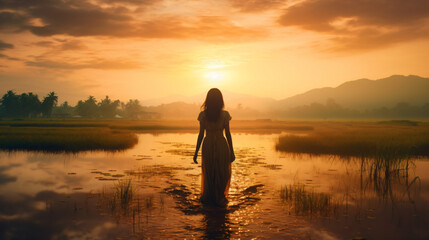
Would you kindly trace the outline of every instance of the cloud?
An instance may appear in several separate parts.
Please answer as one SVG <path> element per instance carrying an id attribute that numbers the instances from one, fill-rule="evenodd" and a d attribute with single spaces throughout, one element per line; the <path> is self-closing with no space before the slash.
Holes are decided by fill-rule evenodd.
<path id="1" fill-rule="evenodd" d="M 43 60 L 30 61 L 26 61 L 26 65 L 36 67 L 58 69 L 68 70 L 91 69 L 117 70 L 135 69 L 141 67 L 141 64 L 139 62 L 122 59 L 109 60 L 99 59 L 95 59 L 83 62 L 62 62 L 47 60 L 41 59 Z"/>
<path id="2" fill-rule="evenodd" d="M 152 5 L 156 3 L 163 1 L 161 0 L 101 0 L 98 2 L 102 3 L 119 4 L 126 4 L 142 6 Z"/>
<path id="3" fill-rule="evenodd" d="M 9 43 L 4 42 L 0 40 L 0 51 L 6 49 L 10 49 L 14 48 L 14 45 Z"/>
<path id="4" fill-rule="evenodd" d="M 27 30 L 38 36 L 66 35 L 79 37 L 86 36 L 96 36 L 126 38 L 159 38 L 182 39 L 196 39 L 210 41 L 236 40 L 234 41 L 252 40 L 263 34 L 261 30 L 244 28 L 232 22 L 228 18 L 213 16 L 200 16 L 194 17 L 172 16 L 149 14 L 141 16 L 124 7 L 111 6 L 107 7 L 102 7 L 83 0 L 63 1 L 47 0 L 21 1 L 9 0 L 4 3 L 0 9 L 7 10 L 2 18 L 3 22 L 0 26 L 0 31 L 20 31 Z M 108 3 L 119 2 L 134 3 L 138 1 L 112 1 Z M 143 1 L 148 3 L 153 1 Z"/>
<path id="5" fill-rule="evenodd" d="M 415 0 L 411 1 L 395 0 L 309 0 L 294 5 L 286 9 L 283 14 L 279 19 L 280 24 L 287 27 L 298 27 L 307 30 L 327 34 L 331 36 L 334 43 L 332 50 L 343 51 L 378 48 L 401 42 L 429 37 L 429 1 L 425 0 Z"/>
<path id="6" fill-rule="evenodd" d="M 254 13 L 260 12 L 264 11 L 278 8 L 284 4 L 286 2 L 283 0 L 229 0 L 231 4 L 233 7 L 238 9 L 243 12 Z"/>
<path id="7" fill-rule="evenodd" d="M 13 33 L 20 32 L 24 30 L 25 30 L 29 23 L 29 17 L 24 14 L 15 12 L 2 11 L 1 13 L 0 11 L 0 31 L 4 33 Z M 5 9 L 0 6 L 0 10 L 8 10 L 6 9 Z"/>
<path id="8" fill-rule="evenodd" d="M 0 52 L 0 58 L 1 58 L 13 61 L 20 61 L 21 59 L 8 56 L 9 55 L 1 54 Z"/>
<path id="9" fill-rule="evenodd" d="M 14 45 L 9 43 L 4 42 L 0 40 L 0 51 L 8 49 L 13 49 L 14 47 Z M 14 61 L 19 61 L 20 59 L 12 57 L 9 56 L 4 54 L 0 53 L 0 58 Z"/>
<path id="10" fill-rule="evenodd" d="M 54 42 L 50 41 L 40 41 L 33 43 L 35 46 L 48 47 L 49 47 L 53 46 Z"/>
<path id="11" fill-rule="evenodd" d="M 86 45 L 81 41 L 77 40 L 70 40 L 61 44 L 60 50 L 63 51 L 74 50 L 72 51 L 78 50 L 82 50 L 87 49 Z"/>

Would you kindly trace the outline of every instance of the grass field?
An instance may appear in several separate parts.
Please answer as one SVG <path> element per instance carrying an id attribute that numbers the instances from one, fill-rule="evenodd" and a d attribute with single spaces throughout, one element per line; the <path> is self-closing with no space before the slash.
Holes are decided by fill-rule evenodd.
<path id="1" fill-rule="evenodd" d="M 289 133 L 281 137 L 276 145 L 276 150 L 294 153 L 325 154 L 333 154 L 343 156 L 373 157 L 383 153 L 408 156 L 429 156 L 429 124 L 425 122 L 399 121 L 365 122 L 338 121 L 334 122 L 322 121 L 279 121 L 266 119 L 268 120 L 237 120 L 231 121 L 231 132 L 236 133 L 244 133 L 267 134 L 285 132 Z M 134 146 L 138 141 L 135 133 L 146 132 L 157 134 L 165 132 L 176 133 L 184 132 L 197 133 L 199 125 L 196 120 L 136 120 L 114 119 L 108 120 L 90 119 L 16 119 L 14 120 L 0 120 L 0 149 L 7 150 L 30 150 L 60 152 L 74 152 L 92 150 L 118 151 Z"/>
<path id="2" fill-rule="evenodd" d="M 35 119 L 17 119 L 13 120 L 0 120 L 0 127 L 4 126 L 15 127 L 61 127 L 80 128 L 95 127 L 93 128 L 103 127 L 113 129 L 129 130 L 137 132 L 153 131 L 182 132 L 194 132 L 198 130 L 199 125 L 197 120 L 138 120 L 116 119 Z M 286 130 L 295 131 L 310 131 L 314 128 L 306 123 L 308 122 L 294 121 L 274 121 L 261 119 L 263 120 L 237 120 L 231 121 L 231 128 L 236 132 L 248 132 L 269 133 L 278 132 Z"/>
<path id="3" fill-rule="evenodd" d="M 303 135 L 288 134 L 280 137 L 276 147 L 277 150 L 291 153 L 324 154 L 337 155 L 343 157 L 364 157 L 377 158 L 383 155 L 387 158 L 399 158 L 415 156 L 429 156 L 429 125 L 425 122 L 399 121 L 384 121 L 382 122 L 341 122 L 313 123 L 314 130 Z"/>
<path id="4" fill-rule="evenodd" d="M 11 151 L 22 150 L 52 152 L 76 152 L 93 150 L 118 151 L 129 148 L 137 144 L 138 140 L 137 135 L 129 131 L 119 130 L 114 130 L 104 127 L 48 127 L 22 127 L 0 126 L 0 149 Z"/>

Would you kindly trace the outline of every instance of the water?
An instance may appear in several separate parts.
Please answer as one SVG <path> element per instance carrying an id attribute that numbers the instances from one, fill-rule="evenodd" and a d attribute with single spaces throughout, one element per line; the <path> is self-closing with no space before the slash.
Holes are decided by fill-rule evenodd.
<path id="1" fill-rule="evenodd" d="M 224 209 L 205 207 L 198 203 L 200 183 L 200 165 L 191 163 L 197 134 L 166 133 L 158 135 L 140 133 L 138 145 L 132 149 L 118 153 L 92 152 L 73 155 L 26 152 L 0 153 L 0 239 L 103 239 L 180 238 L 242 238 L 271 239 L 275 238 L 298 239 L 350 239 L 355 238 L 378 239 L 429 239 L 429 233 L 429 179 L 426 174 L 429 169 L 429 161 L 422 159 L 412 159 L 409 171 L 403 169 L 388 178 L 368 174 L 370 166 L 363 165 L 359 159 L 343 159 L 333 156 L 292 155 L 275 151 L 275 144 L 279 135 L 237 134 L 233 136 L 237 160 L 233 163 L 232 178 L 228 207 Z M 281 188 L 304 186 L 306 200 L 298 202 L 281 198 Z M 124 205 L 115 195 L 119 184 L 126 183 L 129 178 L 134 190 L 132 200 Z M 330 201 L 321 205 L 313 203 L 323 193 Z"/>

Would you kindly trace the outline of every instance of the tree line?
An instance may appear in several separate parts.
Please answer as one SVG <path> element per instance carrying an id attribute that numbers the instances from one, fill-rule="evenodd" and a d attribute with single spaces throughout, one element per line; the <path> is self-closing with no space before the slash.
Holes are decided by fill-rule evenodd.
<path id="1" fill-rule="evenodd" d="M 90 96 L 85 100 L 79 100 L 77 104 L 74 106 L 69 105 L 67 101 L 58 106 L 58 97 L 55 92 L 51 92 L 45 96 L 41 101 L 38 96 L 38 95 L 31 92 L 19 94 L 17 94 L 10 89 L 0 100 L 0 117 L 23 118 L 38 118 L 61 117 L 70 117 L 77 116 L 91 118 L 112 118 L 116 117 L 137 118 L 143 113 L 143 108 L 137 99 L 131 99 L 125 103 L 118 100 L 113 100 L 106 96 L 105 98 L 98 101 L 94 96 Z"/>
<path id="2" fill-rule="evenodd" d="M 279 113 L 272 113 L 276 116 L 282 118 L 287 118 L 324 119 L 396 119 L 401 118 L 424 119 L 429 119 L 429 102 L 421 106 L 414 106 L 405 102 L 399 102 L 395 105 L 389 108 L 385 107 L 370 109 L 364 111 L 360 111 L 343 107 L 332 99 L 327 99 L 326 104 L 314 103 L 308 105 L 304 105 L 288 109 Z"/>

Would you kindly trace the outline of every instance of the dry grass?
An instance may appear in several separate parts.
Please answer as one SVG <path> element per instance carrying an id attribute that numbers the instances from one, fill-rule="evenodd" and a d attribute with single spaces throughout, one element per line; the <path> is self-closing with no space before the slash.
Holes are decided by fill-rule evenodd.
<path id="1" fill-rule="evenodd" d="M 0 129 L 0 149 L 11 151 L 20 150 L 55 152 L 76 152 L 92 150 L 117 151 L 123 150 L 131 147 L 138 143 L 138 137 L 133 133 L 129 131 L 119 130 L 114 130 L 103 127 L 87 127 L 83 128 L 69 127 L 18 127 L 2 126 Z"/>
<path id="2" fill-rule="evenodd" d="M 393 124 L 363 123 L 328 123 L 323 124 L 315 124 L 315 131 L 303 136 L 293 135 L 287 135 L 280 137 L 276 146 L 276 150 L 294 153 L 321 154 L 325 154 L 338 155 L 344 157 L 358 157 L 383 158 L 387 159 L 392 158 L 402 158 L 410 156 L 429 156 L 429 125 L 424 124 L 412 126 Z"/>
<path id="3" fill-rule="evenodd" d="M 293 184 L 282 187 L 280 191 L 280 198 L 285 202 L 289 204 L 291 211 L 298 215 L 314 215 L 329 216 L 337 213 L 340 207 L 340 203 L 334 200 L 330 194 L 323 193 L 319 193 L 314 191 L 307 191 L 305 185 L 301 184 Z"/>
<path id="4" fill-rule="evenodd" d="M 23 119 L 21 120 L 17 119 L 15 120 L 0 120 L 0 126 L 21 127 L 67 127 L 74 128 L 97 127 L 104 127 L 114 129 L 132 130 L 138 132 L 157 132 L 176 132 L 180 131 L 185 132 L 194 132 L 198 131 L 199 125 L 197 120 L 146 120 L 113 119 Z M 236 132 L 246 132 L 271 133 L 285 131 L 310 131 L 314 128 L 307 123 L 309 122 L 297 121 L 283 121 L 261 120 L 235 120 L 231 122 L 231 128 Z"/>

